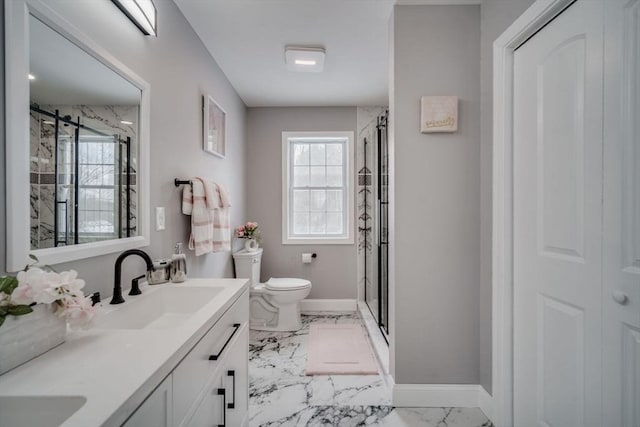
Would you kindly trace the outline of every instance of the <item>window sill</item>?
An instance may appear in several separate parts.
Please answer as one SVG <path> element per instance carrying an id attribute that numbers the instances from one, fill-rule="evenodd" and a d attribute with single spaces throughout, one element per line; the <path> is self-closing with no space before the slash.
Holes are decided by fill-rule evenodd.
<path id="1" fill-rule="evenodd" d="M 344 238 L 306 238 L 283 238 L 282 244 L 285 245 L 354 245 L 354 240 L 352 237 Z"/>

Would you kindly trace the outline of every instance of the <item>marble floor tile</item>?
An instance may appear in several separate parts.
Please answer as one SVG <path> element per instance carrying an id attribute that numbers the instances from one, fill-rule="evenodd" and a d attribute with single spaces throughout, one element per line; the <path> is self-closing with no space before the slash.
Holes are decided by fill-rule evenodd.
<path id="1" fill-rule="evenodd" d="M 250 382 L 249 427 L 266 427 L 335 426 L 344 427 L 367 426 L 402 427 L 488 427 L 493 425 L 478 408 L 392 408 L 391 403 L 391 391 L 382 375 L 337 375 L 305 376 L 307 355 L 306 346 L 310 323 L 334 324 L 341 323 L 363 323 L 358 313 L 341 314 L 329 313 L 317 313 L 302 316 L 303 329 L 295 332 L 273 332 L 251 331 L 250 338 L 249 372 Z"/>

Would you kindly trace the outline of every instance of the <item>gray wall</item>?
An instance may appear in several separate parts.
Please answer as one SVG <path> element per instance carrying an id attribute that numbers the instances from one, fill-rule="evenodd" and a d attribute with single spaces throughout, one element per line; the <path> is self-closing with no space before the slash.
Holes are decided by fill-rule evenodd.
<path id="1" fill-rule="evenodd" d="M 248 219 L 259 222 L 263 238 L 263 249 L 261 280 L 266 280 L 270 277 L 298 277 L 310 280 L 313 286 L 309 298 L 330 299 L 356 298 L 357 258 L 356 245 L 282 245 L 282 131 L 352 131 L 356 131 L 356 107 L 346 107 L 326 108 L 302 107 L 300 108 L 249 108 L 247 116 Z M 319 256 L 310 264 L 301 264 L 301 256 L 302 252 L 315 252 Z"/>
<path id="2" fill-rule="evenodd" d="M 480 157 L 481 167 L 480 241 L 480 351 L 479 355 L 480 371 L 480 384 L 491 394 L 492 350 L 491 321 L 492 300 L 491 269 L 492 195 L 492 169 L 493 71 L 493 41 L 520 15 L 532 4 L 535 0 L 484 0 L 481 9 L 481 149 Z"/>
<path id="3" fill-rule="evenodd" d="M 394 207 L 392 230 L 395 253 L 392 259 L 392 278 L 395 325 L 393 334 L 395 359 L 392 365 L 396 383 L 432 383 L 477 384 L 479 380 L 478 350 L 479 346 L 480 192 L 480 12 L 480 6 L 403 6 L 395 5 L 393 18 L 392 97 L 390 104 L 393 139 Z M 424 95 L 457 95 L 459 99 L 459 131 L 451 134 L 420 134 L 420 98 Z"/>
<path id="4" fill-rule="evenodd" d="M 189 218 L 181 214 L 180 207 L 181 192 L 173 186 L 173 177 L 202 176 L 225 185 L 230 192 L 232 204 L 231 213 L 232 227 L 246 220 L 246 138 L 245 131 L 246 107 L 216 63 L 172 1 L 157 1 L 159 37 L 145 37 L 110 1 L 88 1 L 48 0 L 47 4 L 149 83 L 151 87 L 151 208 L 165 206 L 167 230 L 156 232 L 152 223 L 151 244 L 146 249 L 153 258 L 163 258 L 171 255 L 175 241 L 188 242 Z M 201 136 L 202 122 L 201 97 L 202 93 L 209 93 L 227 110 L 227 157 L 222 159 L 205 154 L 202 150 Z M 99 290 L 105 295 L 111 295 L 115 255 L 108 255 L 60 265 L 58 269 L 76 269 L 85 280 L 89 291 Z M 233 268 L 230 253 L 211 254 L 196 258 L 188 251 L 189 274 L 193 277 L 233 277 Z M 127 261 L 123 282 L 127 283 L 132 277 L 143 271 L 142 261 L 134 257 Z M 2 242 L 6 239 L 4 215 L 5 196 L 0 211 Z M 0 259 L 0 270 L 5 271 L 5 258 L 2 252 Z M 3 172 L 0 176 L 0 188 L 4 191 L 5 176 Z"/>

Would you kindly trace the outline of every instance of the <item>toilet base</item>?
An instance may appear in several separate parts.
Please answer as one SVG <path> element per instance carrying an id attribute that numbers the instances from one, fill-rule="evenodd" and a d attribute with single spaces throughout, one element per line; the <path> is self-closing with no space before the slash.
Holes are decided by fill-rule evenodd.
<path id="1" fill-rule="evenodd" d="M 299 302 L 293 302 L 276 306 L 270 303 L 267 296 L 257 295 L 250 296 L 250 317 L 249 328 L 253 330 L 266 331 L 291 332 L 302 329 L 301 314 L 300 316 Z"/>

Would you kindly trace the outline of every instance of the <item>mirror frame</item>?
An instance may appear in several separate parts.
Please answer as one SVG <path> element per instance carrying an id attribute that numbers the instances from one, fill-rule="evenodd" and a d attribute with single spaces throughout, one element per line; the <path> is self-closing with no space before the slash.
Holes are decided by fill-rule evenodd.
<path id="1" fill-rule="evenodd" d="M 39 0 L 13 0 L 5 2 L 5 124 L 6 136 L 5 145 L 6 187 L 6 272 L 22 270 L 30 261 L 29 254 L 35 254 L 41 263 L 51 265 L 118 252 L 128 249 L 143 247 L 149 245 L 150 218 L 149 214 L 150 198 L 150 154 L 149 145 L 150 123 L 150 88 L 149 84 L 45 4 Z M 141 90 L 141 99 L 139 111 L 138 152 L 138 236 L 52 248 L 32 250 L 30 240 L 30 197 L 29 164 L 30 149 L 29 138 L 29 82 L 27 78 L 29 71 L 29 15 L 33 15 L 81 49 Z"/>

